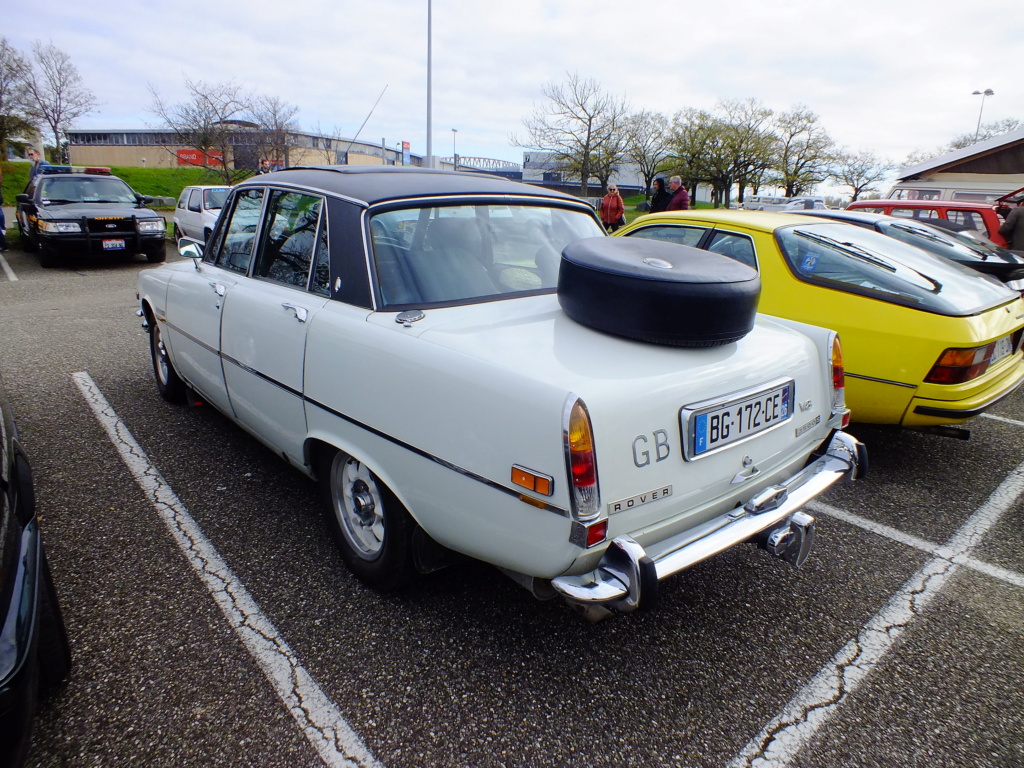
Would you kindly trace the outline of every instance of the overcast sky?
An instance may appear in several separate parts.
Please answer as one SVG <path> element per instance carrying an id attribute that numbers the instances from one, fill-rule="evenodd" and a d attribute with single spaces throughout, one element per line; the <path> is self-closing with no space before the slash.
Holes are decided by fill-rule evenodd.
<path id="1" fill-rule="evenodd" d="M 513 145 L 510 135 L 525 137 L 523 118 L 543 100 L 542 84 L 564 82 L 569 71 L 597 81 L 609 93 L 626 97 L 631 107 L 672 114 L 687 107 L 712 109 L 719 100 L 754 98 L 778 112 L 802 104 L 816 113 L 838 144 L 852 150 L 871 150 L 900 164 L 914 150 L 932 150 L 976 128 L 982 99 L 971 92 L 991 88 L 996 94 L 984 100 L 983 123 L 1008 118 L 1024 119 L 1024 1 L 994 0 L 978 5 L 960 0 L 720 0 L 629 3 L 606 0 L 432 0 L 433 151 L 450 157 L 454 141 L 459 155 L 521 161 L 523 150 Z M 45 3 L 7 3 L 2 18 L 7 41 L 28 54 L 34 40 L 50 41 L 69 54 L 100 105 L 95 112 L 79 120 L 77 128 L 141 128 L 159 124 L 151 112 L 153 88 L 170 104 L 185 100 L 184 77 L 214 83 L 231 81 L 297 106 L 302 129 L 353 138 L 383 90 L 384 94 L 359 136 L 362 140 L 411 143 L 413 153 L 426 153 L 427 0 L 243 0 L 176 0 L 172 2 L 49 0 Z"/>

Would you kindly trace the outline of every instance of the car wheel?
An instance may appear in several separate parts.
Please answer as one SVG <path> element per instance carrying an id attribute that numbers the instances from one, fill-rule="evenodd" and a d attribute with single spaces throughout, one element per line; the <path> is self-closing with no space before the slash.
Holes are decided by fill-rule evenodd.
<path id="1" fill-rule="evenodd" d="M 185 403 L 186 398 L 186 386 L 175 370 L 162 340 L 162 331 L 158 322 L 153 318 L 150 328 L 150 344 L 154 373 L 158 389 L 162 397 L 170 402 L 177 404 Z"/>
<path id="2" fill-rule="evenodd" d="M 212 230 L 208 229 L 204 229 L 203 234 L 203 242 L 204 244 L 209 242 L 209 239 L 212 232 Z"/>
<path id="3" fill-rule="evenodd" d="M 40 609 L 40 627 L 37 651 L 41 684 L 46 691 L 57 686 L 68 676 L 72 665 L 71 648 L 52 577 L 44 552 L 41 558 Z"/>
<path id="4" fill-rule="evenodd" d="M 761 282 L 756 270 L 721 254 L 677 244 L 629 237 L 580 239 L 563 249 L 558 281 L 558 298 L 563 311 L 572 319 L 586 326 L 611 334 L 650 343 L 686 347 L 711 347 L 738 341 L 751 331 L 755 322 Z"/>
<path id="5" fill-rule="evenodd" d="M 60 260 L 57 252 L 51 248 L 44 245 L 39 247 L 39 261 L 41 266 L 48 269 L 58 267 Z"/>
<path id="6" fill-rule="evenodd" d="M 183 236 L 177 224 L 175 224 L 173 228 L 173 234 L 174 240 L 176 245 L 179 245 L 182 237 Z"/>
<path id="7" fill-rule="evenodd" d="M 32 240 L 28 231 L 23 228 L 19 220 L 18 225 L 21 245 L 24 252 L 31 253 L 35 252 L 37 249 L 37 244 Z"/>
<path id="8" fill-rule="evenodd" d="M 325 514 L 344 561 L 355 576 L 369 586 L 382 591 L 391 591 L 406 586 L 414 580 L 416 573 L 412 555 L 412 535 L 416 523 L 393 494 L 366 465 L 342 452 L 335 452 L 322 458 L 319 474 L 319 479 Z"/>

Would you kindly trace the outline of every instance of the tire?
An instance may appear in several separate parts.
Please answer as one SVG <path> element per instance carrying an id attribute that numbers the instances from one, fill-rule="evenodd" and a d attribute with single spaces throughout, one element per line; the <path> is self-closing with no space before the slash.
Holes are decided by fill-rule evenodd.
<path id="1" fill-rule="evenodd" d="M 180 241 L 183 236 L 177 224 L 174 224 L 173 229 L 173 235 L 174 241 L 176 246 L 180 244 Z"/>
<path id="2" fill-rule="evenodd" d="M 18 224 L 21 246 L 23 251 L 27 253 L 32 253 L 36 252 L 38 246 L 30 237 L 28 232 L 23 228 L 19 220 Z"/>
<path id="3" fill-rule="evenodd" d="M 682 245 L 638 238 L 609 237 L 578 240 L 565 248 L 562 254 L 558 283 L 558 298 L 563 311 L 572 319 L 588 327 L 618 336 L 655 344 L 685 347 L 710 347 L 733 343 L 748 334 L 754 326 L 760 292 L 760 280 L 756 270 L 723 255 Z"/>
<path id="4" fill-rule="evenodd" d="M 380 591 L 393 591 L 409 585 L 417 576 L 413 558 L 412 535 L 416 525 L 404 507 L 387 487 L 363 464 L 339 450 L 322 454 L 318 475 L 324 512 L 343 560 L 354 575 L 365 584 Z"/>
<path id="5" fill-rule="evenodd" d="M 46 246 L 39 246 L 39 262 L 42 267 L 48 269 L 54 268 L 59 266 L 60 260 L 59 256 L 56 251 Z"/>
<path id="6" fill-rule="evenodd" d="M 212 230 L 208 229 L 204 229 L 203 234 L 203 241 L 204 245 L 209 242 L 210 235 L 212 234 Z"/>
<path id="7" fill-rule="evenodd" d="M 162 341 L 162 331 L 159 324 L 155 319 L 150 319 L 150 340 L 151 354 L 155 378 L 158 390 L 163 398 L 174 404 L 183 404 L 186 400 L 186 386 L 175 370 Z"/>
<path id="8" fill-rule="evenodd" d="M 39 620 L 40 620 L 37 652 L 40 678 L 40 682 L 44 691 L 54 688 L 67 678 L 72 665 L 71 648 L 53 580 L 45 554 L 41 549 Z"/>

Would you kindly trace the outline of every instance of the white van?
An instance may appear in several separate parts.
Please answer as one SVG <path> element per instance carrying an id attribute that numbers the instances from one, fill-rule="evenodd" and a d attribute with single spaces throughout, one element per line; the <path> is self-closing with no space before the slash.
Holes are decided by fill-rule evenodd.
<path id="1" fill-rule="evenodd" d="M 176 243 L 182 236 L 205 242 L 212 231 L 230 188 L 226 186 L 189 186 L 184 188 L 177 202 L 174 218 L 174 236 Z"/>
<path id="2" fill-rule="evenodd" d="M 994 204 L 1000 197 L 1018 190 L 1022 185 L 1020 174 L 1014 174 L 1011 181 L 914 181 L 898 182 L 890 191 L 886 199 L 899 200 L 922 200 L 957 201 L 975 203 Z"/>
<path id="3" fill-rule="evenodd" d="M 775 211 L 782 210 L 789 200 L 787 197 L 774 195 L 758 195 L 747 196 L 742 205 L 743 209 L 750 210 Z"/>

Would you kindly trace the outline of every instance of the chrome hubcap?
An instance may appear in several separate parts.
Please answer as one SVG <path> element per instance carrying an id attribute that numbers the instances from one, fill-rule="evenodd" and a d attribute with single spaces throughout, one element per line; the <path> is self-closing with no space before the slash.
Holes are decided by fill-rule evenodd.
<path id="1" fill-rule="evenodd" d="M 345 539 L 356 553 L 365 560 L 376 560 L 383 551 L 385 537 L 384 508 L 377 482 L 367 467 L 354 459 L 339 454 L 335 457 L 332 467 L 331 483 L 334 512 Z"/>

